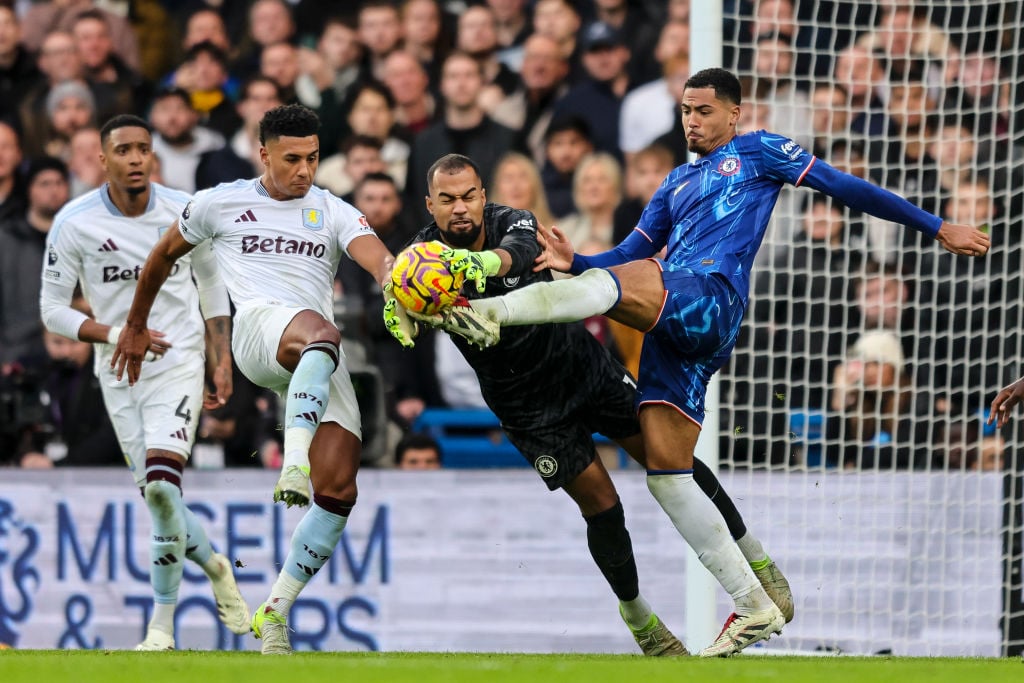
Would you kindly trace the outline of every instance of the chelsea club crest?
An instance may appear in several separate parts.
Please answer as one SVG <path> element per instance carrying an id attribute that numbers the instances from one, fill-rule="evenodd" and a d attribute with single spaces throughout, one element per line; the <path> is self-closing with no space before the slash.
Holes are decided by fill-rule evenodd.
<path id="1" fill-rule="evenodd" d="M 721 161 L 718 167 L 718 173 L 724 176 L 731 176 L 736 174 L 740 169 L 740 162 L 738 158 L 734 157 L 727 157 Z"/>
<path id="2" fill-rule="evenodd" d="M 322 210 L 313 208 L 302 208 L 302 216 L 303 226 L 311 230 L 317 231 L 323 228 L 323 214 Z"/>

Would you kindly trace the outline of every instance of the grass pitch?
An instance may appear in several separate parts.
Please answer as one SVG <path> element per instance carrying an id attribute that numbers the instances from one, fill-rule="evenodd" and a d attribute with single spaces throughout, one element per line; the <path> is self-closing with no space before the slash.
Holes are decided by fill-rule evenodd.
<path id="1" fill-rule="evenodd" d="M 403 683 L 495 682 L 500 683 L 626 683 L 669 680 L 690 683 L 738 683 L 746 680 L 758 683 L 872 683 L 890 681 L 897 683 L 997 683 L 1024 680 L 1024 665 L 1020 659 L 740 656 L 729 659 L 648 659 L 638 656 L 614 655 L 540 655 L 440 653 L 304 653 L 286 657 L 264 657 L 252 652 L 183 651 L 164 653 L 141 653 L 118 651 L 81 651 L 1 650 L 0 655 L 0 680 L 4 683 L 111 683 L 143 681 L 147 683 L 245 682 L 306 680 Z"/>

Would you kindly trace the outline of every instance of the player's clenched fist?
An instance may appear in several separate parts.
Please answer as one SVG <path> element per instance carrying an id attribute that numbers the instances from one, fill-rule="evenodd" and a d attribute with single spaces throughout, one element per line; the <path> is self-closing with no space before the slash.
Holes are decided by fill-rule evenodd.
<path id="1" fill-rule="evenodd" d="M 410 319 L 405 309 L 393 295 L 393 283 L 389 280 L 382 285 L 385 304 L 383 310 L 383 316 L 386 328 L 393 337 L 405 348 L 413 348 L 414 340 L 418 333 L 418 325 Z"/>
<path id="2" fill-rule="evenodd" d="M 449 268 L 453 274 L 461 272 L 469 279 L 475 282 L 478 293 L 483 293 L 486 286 L 486 278 L 498 274 L 501 267 L 501 257 L 493 251 L 483 251 L 477 252 L 464 249 L 446 249 L 439 255 L 442 260 L 448 262 Z"/>

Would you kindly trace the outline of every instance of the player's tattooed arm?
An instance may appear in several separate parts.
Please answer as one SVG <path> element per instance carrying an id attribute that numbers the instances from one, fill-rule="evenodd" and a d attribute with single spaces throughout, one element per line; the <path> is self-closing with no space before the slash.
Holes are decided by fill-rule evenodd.
<path id="1" fill-rule="evenodd" d="M 207 390 L 204 396 L 203 408 L 212 409 L 225 405 L 233 392 L 233 383 L 231 349 L 231 316 L 218 316 L 206 320 L 206 378 Z"/>

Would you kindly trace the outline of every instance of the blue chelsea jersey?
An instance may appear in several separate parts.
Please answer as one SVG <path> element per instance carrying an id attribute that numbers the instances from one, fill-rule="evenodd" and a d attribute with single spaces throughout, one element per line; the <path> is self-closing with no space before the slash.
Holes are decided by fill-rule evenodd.
<path id="1" fill-rule="evenodd" d="M 668 175 L 645 209 L 637 227 L 658 248 L 667 246 L 666 263 L 669 268 L 719 272 L 726 276 L 746 303 L 749 291 L 750 271 L 783 184 L 799 185 L 816 159 L 794 141 L 762 130 L 737 136 L 721 147 L 691 163 L 677 167 Z"/>

